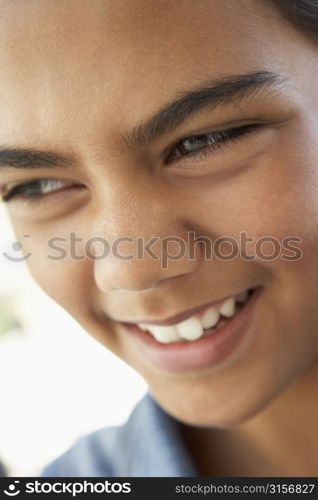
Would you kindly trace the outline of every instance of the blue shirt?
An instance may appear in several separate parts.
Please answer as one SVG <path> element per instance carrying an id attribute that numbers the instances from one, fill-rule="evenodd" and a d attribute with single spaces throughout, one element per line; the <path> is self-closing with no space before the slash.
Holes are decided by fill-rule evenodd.
<path id="1" fill-rule="evenodd" d="M 126 423 L 121 426 L 105 428 L 97 431 L 80 439 L 64 454 L 46 467 L 42 473 L 44 477 L 155 477 L 197 477 L 198 473 L 182 439 L 180 429 L 180 424 L 161 409 L 150 395 L 147 395 L 137 404 Z"/>

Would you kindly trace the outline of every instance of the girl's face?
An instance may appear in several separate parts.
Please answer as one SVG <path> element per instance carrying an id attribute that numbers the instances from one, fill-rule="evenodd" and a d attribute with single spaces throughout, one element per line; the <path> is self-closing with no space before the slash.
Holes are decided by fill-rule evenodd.
<path id="1" fill-rule="evenodd" d="M 75 0 L 43 2 L 32 0 L 18 4 L 1 0 L 0 142 L 2 149 L 0 187 L 32 274 L 47 294 L 64 307 L 92 335 L 143 375 L 157 401 L 171 414 L 188 423 L 224 427 L 232 426 L 255 414 L 317 362 L 318 348 L 317 267 L 318 235 L 318 97 L 317 88 L 318 54 L 316 45 L 284 19 L 271 3 L 252 0 L 183 0 L 182 4 L 172 0 Z M 216 342 L 211 333 L 207 338 L 163 345 L 146 332 L 124 326 L 123 322 L 156 324 L 178 314 L 256 288 L 238 317 L 227 321 Z M 195 246 L 190 234 L 214 242 L 220 237 L 233 238 L 243 247 L 241 232 L 248 236 L 247 257 L 241 254 L 232 259 L 207 258 L 202 245 L 196 245 L 195 257 L 187 255 L 173 259 L 180 246 L 170 241 L 168 266 L 162 263 L 167 252 L 160 245 L 164 238 L 181 238 L 190 252 Z M 268 256 L 274 252 L 272 243 L 256 244 L 262 236 L 282 243 L 283 238 L 299 238 L 296 251 L 281 251 L 292 260 Z M 147 244 L 153 237 L 160 238 L 149 248 L 158 259 L 145 250 L 143 258 L 122 258 L 136 255 L 136 238 Z M 106 254 L 104 241 L 117 243 L 117 254 Z M 228 239 L 221 253 L 228 256 L 232 249 Z M 225 336 L 232 340 L 225 350 Z M 199 325 L 196 318 L 190 333 Z"/>

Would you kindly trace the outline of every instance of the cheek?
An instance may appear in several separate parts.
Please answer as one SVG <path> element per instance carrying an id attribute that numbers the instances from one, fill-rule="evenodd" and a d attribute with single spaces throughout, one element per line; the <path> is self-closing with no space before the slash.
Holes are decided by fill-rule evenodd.
<path id="1" fill-rule="evenodd" d="M 48 258 L 37 253 L 36 257 L 31 256 L 28 262 L 28 266 L 32 275 L 35 280 L 44 291 L 51 298 L 72 316 L 86 332 L 93 336 L 99 342 L 112 351 L 121 358 L 123 350 L 113 331 L 113 327 L 109 321 L 107 325 L 106 320 L 101 323 L 95 312 L 96 300 L 96 285 L 93 275 L 93 260 L 86 258 L 82 260 L 75 260 L 69 257 L 55 261 Z M 34 254 L 38 251 L 38 247 L 34 247 Z"/>
<path id="2" fill-rule="evenodd" d="M 68 257 L 57 261 L 53 261 L 46 257 L 34 259 L 30 257 L 28 264 L 32 276 L 42 289 L 55 301 L 68 311 L 75 318 L 87 314 L 88 308 L 90 304 L 90 298 L 93 285 L 91 263 L 87 259 L 80 262 L 75 261 Z"/>
<path id="3" fill-rule="evenodd" d="M 309 120 L 307 124 L 301 121 L 298 125 L 280 132 L 272 145 L 249 165 L 243 166 L 241 172 L 221 183 L 212 185 L 201 192 L 201 199 L 196 206 L 201 207 L 200 220 L 202 225 L 214 236 L 234 236 L 240 242 L 240 233 L 245 232 L 256 239 L 266 237 L 281 239 L 288 237 L 297 237 L 304 240 L 304 244 L 313 249 L 318 245 L 318 170 L 317 166 L 318 150 L 318 143 L 312 132 L 312 127 Z M 270 244 L 267 251 L 271 251 Z"/>
<path id="4" fill-rule="evenodd" d="M 312 125 L 309 121 L 296 127 L 283 137 L 276 149 L 268 159 L 264 159 L 258 185 L 255 184 L 255 199 L 251 199 L 249 205 L 251 215 L 251 230 L 258 236 L 269 236 L 277 239 L 280 243 L 280 247 L 284 250 L 283 238 L 297 239 L 297 243 L 291 245 L 298 248 L 297 257 L 292 260 L 288 260 L 280 258 L 262 263 L 272 269 L 277 279 L 281 281 L 281 290 L 284 297 L 298 297 L 297 304 L 290 305 L 290 314 L 301 306 L 304 311 L 316 305 L 312 294 L 317 286 L 318 278 L 318 269 L 316 256 L 318 251 L 318 171 L 317 165 L 318 149 L 317 141 L 312 132 Z M 316 317 L 316 312 L 311 310 L 312 317 Z"/>
<path id="5" fill-rule="evenodd" d="M 44 291 L 50 297 L 64 308 L 71 314 L 76 317 L 87 313 L 90 298 L 94 287 L 93 270 L 93 261 L 85 256 L 82 245 L 78 243 L 74 250 L 70 241 L 69 232 L 60 230 L 61 228 L 52 229 L 48 227 L 41 229 L 29 226 L 27 232 L 23 224 L 15 221 L 14 228 L 18 240 L 22 243 L 23 253 L 27 257 L 26 262 L 31 274 L 34 279 Z M 24 234 L 30 234 L 28 238 L 23 237 Z M 78 238 L 82 236 L 77 233 Z"/>
<path id="6" fill-rule="evenodd" d="M 317 242 L 318 192 L 318 171 L 317 167 L 318 147 L 317 141 L 312 132 L 313 128 L 309 118 L 306 122 L 302 121 L 296 126 L 282 133 L 279 141 L 271 153 L 264 157 L 258 173 L 258 179 L 254 179 L 255 192 L 255 200 L 250 209 L 258 222 L 258 230 L 277 237 L 296 236 L 304 239 L 308 243 Z"/>

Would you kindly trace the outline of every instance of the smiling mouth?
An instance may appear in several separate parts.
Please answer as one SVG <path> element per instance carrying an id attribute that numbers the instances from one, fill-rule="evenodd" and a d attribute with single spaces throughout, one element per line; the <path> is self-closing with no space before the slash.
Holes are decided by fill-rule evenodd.
<path id="1" fill-rule="evenodd" d="M 216 305 L 207 306 L 183 321 L 163 326 L 163 325 L 148 324 L 138 323 L 133 325 L 148 333 L 158 342 L 162 344 L 167 344 L 185 342 L 192 342 L 203 337 L 211 336 L 217 332 L 234 319 L 241 311 L 249 301 L 256 289 L 255 288 L 242 291 L 234 296 L 228 298 Z"/>

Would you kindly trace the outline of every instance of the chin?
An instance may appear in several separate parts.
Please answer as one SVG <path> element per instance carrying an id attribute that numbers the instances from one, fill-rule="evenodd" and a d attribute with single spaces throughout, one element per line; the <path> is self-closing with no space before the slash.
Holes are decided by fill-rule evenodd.
<path id="1" fill-rule="evenodd" d="M 186 394 L 178 394 L 174 391 L 169 397 L 165 394 L 155 390 L 151 391 L 158 404 L 170 415 L 182 423 L 187 425 L 199 427 L 211 427 L 221 429 L 230 429 L 241 425 L 256 417 L 268 408 L 276 399 L 283 389 L 282 387 L 268 387 L 265 393 L 264 388 L 253 386 L 250 391 L 247 390 L 243 393 L 236 391 L 235 395 L 224 392 L 223 395 L 213 393 L 212 387 L 208 393 L 203 394 L 198 390 L 188 390 Z"/>

